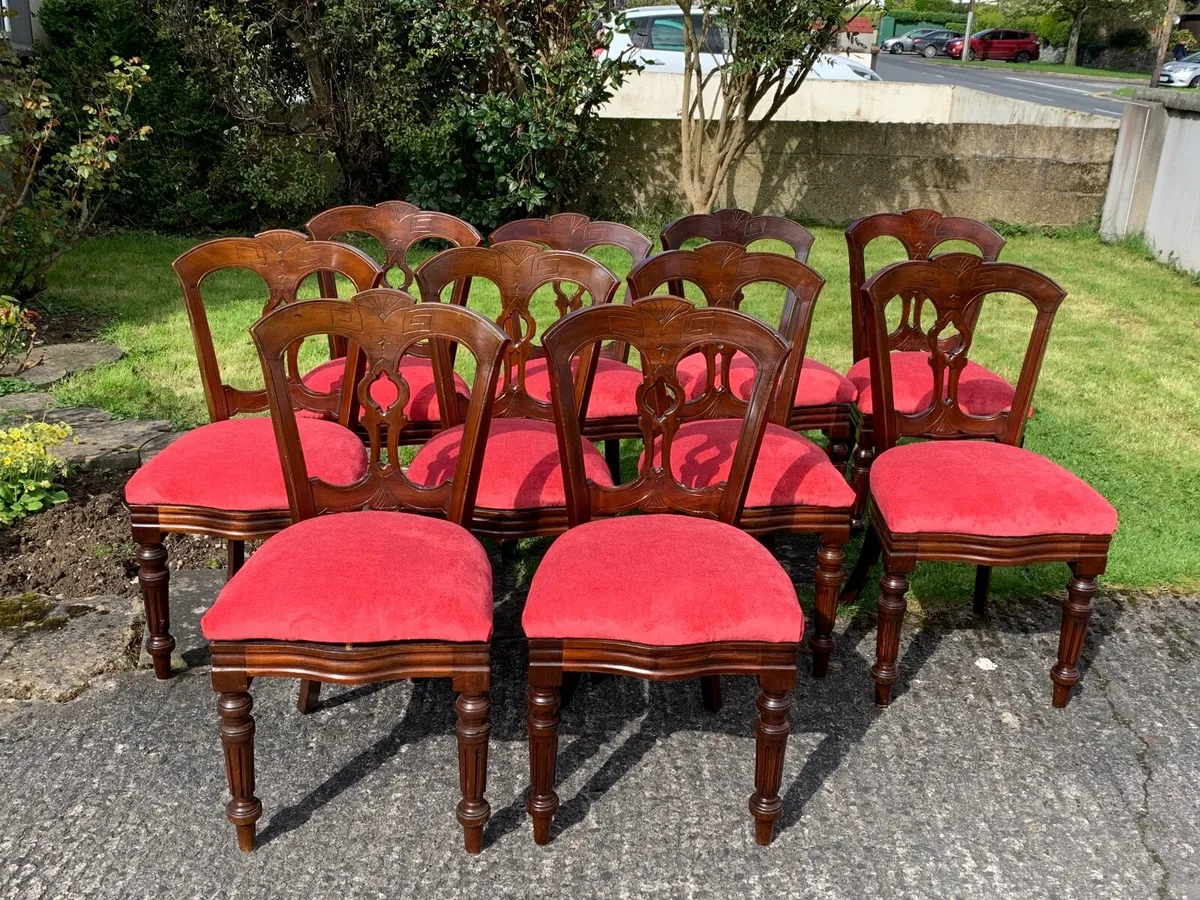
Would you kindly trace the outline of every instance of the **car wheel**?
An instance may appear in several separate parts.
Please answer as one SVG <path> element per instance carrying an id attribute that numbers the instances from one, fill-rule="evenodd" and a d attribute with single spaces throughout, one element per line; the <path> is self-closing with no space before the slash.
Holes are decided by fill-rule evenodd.
<path id="1" fill-rule="evenodd" d="M 1031 59 L 1030 53 L 1026 51 L 1021 51 L 1016 54 L 1014 61 L 1017 63 L 1028 63 Z"/>
<path id="2" fill-rule="evenodd" d="M 931 45 L 925 48 L 922 52 L 923 56 L 928 59 L 934 59 L 937 55 L 937 48 Z"/>
<path id="3" fill-rule="evenodd" d="M 1195 76 L 1189 83 L 1188 88 L 1200 88 L 1200 76 Z"/>
<path id="4" fill-rule="evenodd" d="M 970 49 L 967 54 L 969 60 L 976 60 L 976 54 L 974 50 Z"/>
<path id="5" fill-rule="evenodd" d="M 897 43 L 889 47 L 889 52 L 893 54 L 899 54 L 903 52 L 903 48 L 901 44 Z"/>

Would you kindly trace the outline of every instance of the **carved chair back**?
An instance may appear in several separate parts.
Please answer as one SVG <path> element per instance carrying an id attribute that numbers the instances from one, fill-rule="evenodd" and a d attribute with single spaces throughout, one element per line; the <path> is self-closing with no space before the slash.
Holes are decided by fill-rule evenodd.
<path id="1" fill-rule="evenodd" d="M 791 349 L 779 381 L 779 390 L 770 415 L 771 421 L 786 426 L 790 419 L 792 404 L 806 349 L 815 303 L 826 281 L 817 272 L 804 263 L 779 254 L 747 251 L 742 245 L 715 240 L 692 250 L 671 250 L 652 257 L 634 268 L 628 276 L 631 299 L 647 298 L 665 284 L 692 283 L 701 291 L 708 306 L 740 310 L 745 286 L 757 283 L 774 283 L 787 289 L 777 329 Z M 728 368 L 733 356 L 733 349 L 710 346 L 702 350 L 707 362 L 707 390 L 727 390 Z"/>
<path id="2" fill-rule="evenodd" d="M 467 523 L 472 513 L 497 380 L 508 340 L 496 325 L 473 311 L 449 304 L 423 304 L 401 291 L 378 287 L 355 295 L 350 301 L 319 299 L 282 307 L 261 319 L 250 329 L 262 361 L 270 407 L 294 521 L 324 513 L 368 508 L 406 510 L 441 516 L 459 524 Z M 356 370 L 344 383 L 353 387 L 342 392 L 341 424 L 356 420 L 369 438 L 368 469 L 362 479 L 352 485 L 333 485 L 308 475 L 292 402 L 297 380 L 285 368 L 285 357 L 308 336 L 333 333 L 359 349 Z M 401 373 L 400 360 L 422 345 L 429 350 L 440 407 L 453 415 L 453 372 L 449 346 L 465 347 L 475 359 L 475 374 L 467 407 L 460 451 L 452 479 L 434 487 L 419 486 L 408 480 L 401 468 L 399 448 L 407 421 L 404 411 L 411 389 Z M 371 388 L 380 378 L 392 382 L 398 395 L 387 409 L 381 406 Z"/>
<path id="3" fill-rule="evenodd" d="M 282 229 L 263 232 L 253 237 L 220 238 L 203 243 L 185 252 L 172 264 L 181 285 L 200 366 L 202 382 L 211 421 L 220 421 L 241 413 L 261 412 L 267 409 L 266 391 L 245 391 L 223 383 L 201 291 L 202 281 L 215 272 L 229 268 L 249 270 L 261 277 L 268 287 L 269 295 L 263 310 L 264 315 L 297 300 L 298 287 L 310 276 L 337 273 L 349 279 L 359 291 L 375 287 L 382 271 L 369 256 L 354 248 L 334 242 L 310 241 L 301 233 Z M 300 389 L 296 396 L 307 398 L 305 407 L 318 412 L 334 412 L 329 395 L 319 395 Z M 290 362 L 293 374 L 297 374 L 298 346 Z"/>
<path id="4" fill-rule="evenodd" d="M 753 317 L 731 309 L 698 307 L 683 299 L 664 295 L 636 300 L 629 305 L 593 306 L 559 320 L 546 332 L 544 340 L 549 357 L 551 385 L 566 491 L 568 520 L 571 526 L 602 516 L 638 509 L 647 512 L 683 512 L 735 523 L 744 504 L 751 471 L 764 435 L 771 398 L 788 354 L 788 346 L 776 331 Z M 709 417 L 715 404 L 730 400 L 711 391 L 689 401 L 677 378 L 677 367 L 682 358 L 710 345 L 728 346 L 749 356 L 756 369 L 749 401 L 726 405 L 725 416 L 740 413 L 742 424 L 728 480 L 702 489 L 688 488 L 676 478 L 671 462 L 673 438 L 681 425 L 691 419 Z M 616 339 L 638 350 L 644 379 L 636 394 L 644 451 L 636 479 L 615 487 L 603 487 L 585 479 L 580 426 L 601 344 Z M 579 356 L 586 361 L 575 374 L 573 362 Z"/>
<path id="5" fill-rule="evenodd" d="M 871 372 L 875 410 L 873 414 L 876 447 L 881 452 L 893 447 L 900 438 L 914 436 L 940 438 L 984 437 L 1016 446 L 1020 444 L 1054 317 L 1066 294 L 1058 284 L 1035 270 L 1014 264 L 984 261 L 970 253 L 945 253 L 928 260 L 896 262 L 874 274 L 864 285 L 871 353 Z M 989 294 L 1010 294 L 1024 297 L 1035 307 L 1036 315 L 1010 410 L 985 417 L 973 416 L 963 411 L 958 400 L 959 379 L 967 364 L 973 341 L 980 305 Z M 928 407 L 911 414 L 897 413 L 892 388 L 891 353 L 886 348 L 888 333 L 886 306 L 895 298 L 910 293 L 920 294 L 932 308 L 933 321 L 923 336 L 933 377 L 933 389 Z"/>
<path id="6" fill-rule="evenodd" d="M 526 385 L 526 369 L 530 360 L 542 358 L 546 355 L 543 347 L 534 342 L 539 332 L 539 324 L 531 307 L 535 292 L 547 285 L 555 285 L 554 304 L 559 318 L 582 307 L 586 296 L 591 305 L 610 304 L 619 285 L 617 277 L 599 262 L 576 252 L 547 250 L 536 244 L 523 241 L 507 241 L 490 248 L 479 247 L 451 249 L 432 257 L 417 269 L 416 278 L 424 301 L 439 301 L 446 286 L 466 277 L 486 279 L 498 288 L 501 306 L 496 322 L 511 341 L 505 356 L 503 379 L 497 394 L 494 415 L 501 417 L 527 417 L 552 421 L 553 410 L 550 404 L 529 394 Z M 576 285 L 579 289 L 569 294 L 557 288 L 563 283 Z"/>
<path id="7" fill-rule="evenodd" d="M 863 217 L 850 224 L 845 231 L 849 257 L 853 357 L 856 362 L 868 356 L 866 313 L 867 302 L 861 291 L 867 278 L 865 255 L 867 245 L 878 238 L 891 237 L 900 242 L 909 260 L 928 260 L 938 246 L 951 241 L 965 242 L 975 246 L 985 261 L 995 261 L 1005 243 L 1004 237 L 986 224 L 964 217 L 948 217 L 929 209 L 912 209 L 899 213 L 884 213 Z M 901 311 L 897 327 L 888 334 L 888 346 L 892 351 L 923 350 L 925 332 L 921 322 L 923 299 L 919 294 L 909 293 L 900 297 Z M 977 316 L 980 310 L 975 308 L 972 314 Z"/>

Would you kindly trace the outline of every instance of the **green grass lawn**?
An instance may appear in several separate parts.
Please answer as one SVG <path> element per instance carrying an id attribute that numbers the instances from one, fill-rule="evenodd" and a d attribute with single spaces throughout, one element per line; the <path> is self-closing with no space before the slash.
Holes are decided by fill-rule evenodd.
<path id="1" fill-rule="evenodd" d="M 1049 73 L 1112 78 L 1149 82 L 1149 73 L 1134 72 L 1065 65 L 1060 63 L 1033 61 L 1026 63 L 1018 63 L 995 60 L 966 61 L 965 65 L 992 68 L 1019 69 L 1023 71 L 1037 71 Z M 964 65 L 961 60 L 945 57 L 933 59 L 936 63 L 952 65 Z"/>
<path id="2" fill-rule="evenodd" d="M 1010 239 L 1002 258 L 1032 266 L 1058 280 L 1070 293 L 1058 317 L 1034 402 L 1037 411 L 1028 428 L 1026 446 L 1075 471 L 1111 499 L 1122 515 L 1106 581 L 1136 589 L 1197 588 L 1200 578 L 1200 289 L 1189 277 L 1154 262 L 1132 248 L 1105 246 L 1088 233 L 1051 236 L 1018 234 Z M 106 318 L 103 336 L 128 353 L 117 363 L 73 377 L 55 389 L 60 401 L 104 407 L 119 415 L 168 418 L 180 426 L 197 425 L 207 419 L 188 324 L 170 261 L 194 242 L 187 239 L 128 234 L 96 238 L 64 256 L 51 275 L 47 301 L 51 311 L 90 312 Z M 251 274 L 221 272 L 206 284 L 212 328 L 228 382 L 245 387 L 261 382 L 260 368 L 245 330 L 258 314 L 267 293 Z M 810 262 L 828 281 L 816 309 L 809 355 L 844 370 L 851 362 L 846 246 L 840 230 L 818 227 Z M 1016 380 L 1033 313 L 1018 297 L 989 299 L 972 357 Z M 913 581 L 914 594 L 924 603 L 968 600 L 974 572 L 967 566 L 929 565 L 920 567 Z M 1063 566 L 996 570 L 993 593 L 1000 598 L 1027 598 L 1065 585 Z M 744 309 L 777 319 L 781 297 L 767 288 L 749 292 Z M 472 304 L 495 312 L 499 299 L 484 281 L 472 293 Z M 872 267 L 899 257 L 898 243 L 890 248 L 874 244 Z M 617 253 L 601 258 L 621 273 L 629 266 Z M 535 313 L 552 317 L 549 297 L 539 297 Z M 632 464 L 638 448 L 627 447 L 627 464 Z M 314 362 L 322 356 L 314 346 L 307 361 Z"/>

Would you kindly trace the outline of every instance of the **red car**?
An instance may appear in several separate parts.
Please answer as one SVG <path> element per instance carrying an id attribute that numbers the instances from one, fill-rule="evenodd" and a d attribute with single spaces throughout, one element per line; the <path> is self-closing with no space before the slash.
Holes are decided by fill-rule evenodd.
<path id="1" fill-rule="evenodd" d="M 1039 59 L 1040 43 L 1035 33 L 1006 29 L 991 29 L 971 35 L 968 59 L 999 60 L 1009 60 L 1017 62 L 1027 62 Z M 945 53 L 953 58 L 962 58 L 964 39 L 959 37 L 946 42 Z"/>

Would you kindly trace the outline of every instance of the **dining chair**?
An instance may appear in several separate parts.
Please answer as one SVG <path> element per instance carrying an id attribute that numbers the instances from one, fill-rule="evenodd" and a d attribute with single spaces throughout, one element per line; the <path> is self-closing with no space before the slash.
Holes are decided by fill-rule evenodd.
<path id="1" fill-rule="evenodd" d="M 526 218 L 504 224 L 491 233 L 488 240 L 492 245 L 511 240 L 530 241 L 551 249 L 585 253 L 598 247 L 615 247 L 629 254 L 632 267 L 646 259 L 653 247 L 651 240 L 635 229 L 621 223 L 593 220 L 579 213 L 561 213 L 545 218 Z M 620 479 L 620 439 L 638 438 L 636 401 L 629 388 L 641 382 L 636 372 L 629 372 L 627 347 L 615 343 L 603 348 L 593 379 L 592 406 L 584 426 L 584 437 L 603 441 L 606 461 L 614 480 Z M 576 306 L 560 286 L 555 285 L 556 301 L 562 314 Z M 530 360 L 527 373 L 544 379 L 545 359 Z"/>
<path id="2" fill-rule="evenodd" d="M 855 389 L 848 379 L 835 369 L 814 359 L 806 357 L 795 390 L 788 426 L 797 431 L 821 431 L 827 439 L 827 452 L 833 464 L 843 469 L 851 455 L 852 426 L 850 404 L 855 398 Z M 758 241 L 771 240 L 787 244 L 797 262 L 806 263 L 815 237 L 798 222 L 779 216 L 756 216 L 744 210 L 730 208 L 707 214 L 693 214 L 676 219 L 663 228 L 660 239 L 664 250 L 681 250 L 687 241 L 697 239 L 735 243 L 747 248 Z M 670 285 L 671 293 L 680 294 L 681 284 Z"/>
<path id="3" fill-rule="evenodd" d="M 240 389 L 223 382 L 200 285 L 212 274 L 223 269 L 245 269 L 258 275 L 270 288 L 263 314 L 295 302 L 301 282 L 320 272 L 335 272 L 349 279 L 359 291 L 373 287 L 381 271 L 363 252 L 338 243 L 310 241 L 297 231 L 273 230 L 250 237 L 222 238 L 202 243 L 183 254 L 172 264 L 182 287 L 210 420 L 180 437 L 132 474 L 125 492 L 139 564 L 138 577 L 143 596 L 147 622 L 146 646 L 159 679 L 169 678 L 175 640 L 170 631 L 168 565 L 163 539 L 166 533 L 203 534 L 227 541 L 227 575 L 234 575 L 244 560 L 244 541 L 267 538 L 289 524 L 288 499 L 269 419 L 245 415 L 267 410 L 266 391 Z M 366 454 L 359 437 L 336 423 L 337 397 L 298 388 L 296 400 L 307 408 L 299 429 L 314 473 L 331 482 L 353 482 L 366 470 Z"/>
<path id="4" fill-rule="evenodd" d="M 852 325 L 852 347 L 854 363 L 846 375 L 854 387 L 855 397 L 851 412 L 855 434 L 851 484 L 856 493 L 854 525 L 861 530 L 867 494 L 869 470 L 875 455 L 872 420 L 873 410 L 866 304 L 861 292 L 866 279 L 866 249 L 874 241 L 885 237 L 897 240 L 910 260 L 929 260 L 937 248 L 951 241 L 973 245 L 985 261 L 996 261 L 1006 239 L 988 225 L 968 218 L 946 216 L 929 209 L 912 209 L 899 213 L 885 213 L 863 217 L 847 227 Z M 888 333 L 888 348 L 897 354 L 892 360 L 894 400 L 898 408 L 909 413 L 925 407 L 933 386 L 924 348 L 924 329 L 921 319 L 923 301 L 918 292 L 899 297 L 900 314 L 895 328 Z M 1008 409 L 1016 390 L 1007 380 L 972 361 L 960 377 L 961 398 L 965 411 L 976 416 L 989 416 Z"/>
<path id="5" fill-rule="evenodd" d="M 667 284 L 697 286 L 709 307 L 740 308 L 746 287 L 771 283 L 787 291 L 777 330 L 790 348 L 775 394 L 738 526 L 751 534 L 814 533 L 820 536 L 816 565 L 815 632 L 812 640 L 814 676 L 824 678 L 834 646 L 833 632 L 854 495 L 843 476 L 818 445 L 789 427 L 796 381 L 801 375 L 813 310 L 825 282 L 817 272 L 802 262 L 774 253 L 749 252 L 739 244 L 714 241 L 692 250 L 673 250 L 658 254 L 635 267 L 627 278 L 632 299 L 647 298 Z M 725 418 L 728 408 L 749 401 L 755 381 L 755 367 L 750 358 L 727 347 L 707 346 L 681 360 L 676 373 L 688 401 L 709 397 L 713 408 L 687 415 L 672 439 L 678 478 L 690 488 L 706 488 L 728 477 L 740 428 L 739 418 Z M 707 682 L 705 694 L 711 706 L 720 706 L 719 680 Z M 722 405 L 715 402 L 724 392 L 731 396 Z"/>
<path id="6" fill-rule="evenodd" d="M 395 271 L 400 274 L 398 289 L 411 292 L 415 273 L 410 255 L 415 245 L 432 242 L 458 247 L 481 245 L 482 237 L 473 226 L 447 213 L 422 210 L 410 203 L 402 201 L 386 201 L 375 206 L 349 205 L 329 209 L 310 219 L 306 227 L 313 239 L 326 241 L 341 240 L 353 235 L 365 234 L 377 241 L 384 251 L 383 271 L 379 282 L 387 287 L 389 273 Z M 425 348 L 417 347 L 405 357 L 405 377 L 411 392 L 407 413 L 409 420 L 405 433 L 405 443 L 423 443 L 442 428 L 432 370 Z M 343 371 L 348 348 L 340 341 L 331 351 L 332 359 L 304 375 L 304 383 L 315 390 L 324 392 L 336 389 Z M 333 274 L 325 272 L 319 276 L 322 297 L 337 297 Z M 465 381 L 456 374 L 454 382 L 458 405 L 462 408 L 469 392 Z M 469 281 L 463 280 L 453 287 L 454 296 L 459 305 L 469 290 Z M 378 382 L 381 403 L 391 403 L 390 382 Z"/>
<path id="7" fill-rule="evenodd" d="M 1080 676 L 1078 663 L 1097 585 L 1117 523 L 1117 512 L 1098 492 L 1068 470 L 1020 446 L 1053 320 L 1066 292 L 1044 275 L 1023 266 L 987 261 L 968 253 L 946 253 L 930 259 L 896 263 L 877 272 L 863 286 L 873 384 L 879 405 L 873 417 L 878 456 L 870 471 L 869 524 L 863 550 L 841 599 L 855 599 L 880 551 L 885 565 L 878 608 L 876 661 L 872 669 L 877 706 L 887 707 L 897 676 L 897 660 L 909 575 L 920 561 L 964 562 L 978 566 L 976 607 L 980 605 L 979 581 L 990 577 L 991 567 L 1065 561 L 1072 571 L 1063 605 L 1057 663 L 1051 668 L 1054 707 L 1065 707 Z M 1025 298 L 1035 309 L 1035 319 L 1011 404 L 982 416 L 964 402 L 964 383 L 981 303 L 992 293 Z M 896 400 L 895 353 L 888 351 L 887 305 L 897 297 L 920 294 L 933 313 L 923 338 L 932 391 L 920 408 L 902 408 Z M 899 445 L 900 440 L 919 437 L 933 439 Z"/>
<path id="8" fill-rule="evenodd" d="M 408 678 L 450 678 L 454 689 L 461 799 L 456 809 L 468 852 L 479 853 L 490 808 L 485 798 L 490 708 L 491 565 L 483 547 L 466 531 L 486 438 L 494 385 L 508 341 L 495 325 L 471 311 L 447 304 L 422 304 L 394 289 L 380 288 L 357 294 L 349 301 L 313 300 L 274 310 L 250 328 L 263 364 L 278 455 L 286 478 L 292 523 L 268 540 L 227 583 L 200 623 L 212 657 L 211 681 L 218 698 L 219 726 L 231 798 L 226 808 L 243 851 L 253 851 L 262 804 L 256 794 L 251 681 L 262 676 L 356 685 Z M 366 469 L 351 483 L 329 483 L 312 465 L 301 439 L 301 419 L 292 409 L 297 380 L 286 368 L 286 356 L 306 337 L 330 333 L 362 349 L 359 368 L 348 376 L 340 425 L 356 412 L 370 442 Z M 404 409 L 409 390 L 401 361 L 419 342 L 430 350 L 440 390 L 448 394 L 452 387 L 448 341 L 475 358 L 475 370 L 457 465 L 439 485 L 415 485 L 405 477 L 398 454 L 400 436 L 408 422 Z M 380 379 L 391 381 L 396 393 L 391 405 L 381 405 L 371 387 Z"/>
<path id="9" fill-rule="evenodd" d="M 510 339 L 496 396 L 471 531 L 502 541 L 556 534 L 567 528 L 566 501 L 547 371 L 530 374 L 531 363 L 546 356 L 537 339 L 545 319 L 568 313 L 547 300 L 540 308 L 533 301 L 539 290 L 553 284 L 579 286 L 572 305 L 608 305 L 620 284 L 616 277 L 598 261 L 570 251 L 550 251 L 530 242 L 510 241 L 492 247 L 454 248 L 432 257 L 419 267 L 415 276 L 424 302 L 438 302 L 448 287 L 469 276 L 473 289 L 465 301 L 468 305 L 482 304 L 481 282 L 491 282 L 499 292 L 499 307 L 488 312 Z M 447 428 L 419 448 L 409 465 L 408 476 L 417 483 L 437 483 L 456 463 L 462 436 L 462 428 Z M 602 454 L 590 441 L 583 440 L 582 449 L 590 477 L 609 484 L 613 482 Z"/>
<path id="10" fill-rule="evenodd" d="M 749 801 L 758 843 L 769 844 L 783 805 L 778 795 L 804 618 L 790 577 L 766 548 L 735 525 L 748 490 L 755 456 L 766 427 L 770 403 L 789 350 L 784 340 L 766 324 L 732 309 L 698 308 L 677 297 L 657 296 L 622 305 L 584 309 L 556 322 L 545 334 L 567 491 L 570 530 L 553 541 L 532 580 L 521 622 L 529 643 L 528 702 L 531 784 L 527 802 L 537 844 L 547 844 L 559 799 L 554 789 L 563 673 L 602 673 L 662 681 L 731 674 L 757 675 L 759 684 L 754 793 Z M 582 453 L 579 381 L 586 381 L 602 342 L 624 341 L 640 354 L 643 380 L 638 399 L 643 440 L 649 448 L 661 439 L 659 456 L 643 455 L 635 480 L 613 487 L 591 478 Z M 684 412 L 712 404 L 743 414 L 729 478 L 703 488 L 692 488 L 675 476 L 674 448 Z M 756 372 L 749 402 L 730 403 L 728 393 L 688 400 L 675 372 L 681 358 L 712 343 L 736 348 L 753 360 Z"/>

